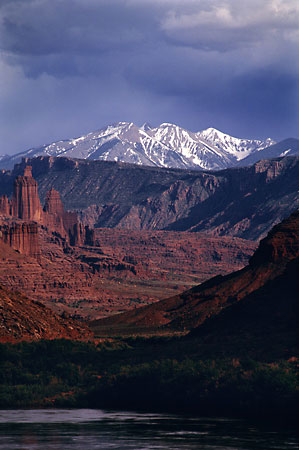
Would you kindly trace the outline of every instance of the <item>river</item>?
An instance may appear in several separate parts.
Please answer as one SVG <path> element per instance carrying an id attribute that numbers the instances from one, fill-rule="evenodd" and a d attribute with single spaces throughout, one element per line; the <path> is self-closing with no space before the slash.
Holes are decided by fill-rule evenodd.
<path id="1" fill-rule="evenodd" d="M 208 450 L 287 449 L 296 449 L 298 444 L 296 432 L 269 426 L 258 426 L 247 421 L 221 418 L 199 418 L 175 415 L 80 409 L 66 410 L 49 409 L 45 410 L 0 410 L 0 450 L 7 450 L 88 450 L 92 449 L 143 450 L 159 450 L 204 449 Z"/>

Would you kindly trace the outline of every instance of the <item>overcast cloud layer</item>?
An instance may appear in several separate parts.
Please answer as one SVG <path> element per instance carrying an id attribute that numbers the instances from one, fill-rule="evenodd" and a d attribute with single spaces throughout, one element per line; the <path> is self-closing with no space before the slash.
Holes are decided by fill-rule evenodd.
<path id="1" fill-rule="evenodd" d="M 292 136 L 298 138 L 299 108 L 299 4 L 296 0 L 10 0 L 0 0 L 0 154 L 13 153 L 56 140 L 80 135 L 117 121 L 131 121 L 139 125 L 146 121 L 156 126 L 162 122 L 172 122 L 194 131 L 212 126 L 236 136 L 264 138 L 269 136 L 277 140 Z"/>

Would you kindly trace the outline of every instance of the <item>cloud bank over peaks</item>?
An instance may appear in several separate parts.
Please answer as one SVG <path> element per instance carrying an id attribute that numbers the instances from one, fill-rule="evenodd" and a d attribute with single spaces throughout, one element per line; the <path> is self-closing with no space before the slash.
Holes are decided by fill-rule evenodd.
<path id="1" fill-rule="evenodd" d="M 73 135 L 80 135 L 109 123 L 123 120 L 140 124 L 148 121 L 156 125 L 163 122 L 172 122 L 193 130 L 214 126 L 231 134 L 257 138 L 272 136 L 277 140 L 293 135 L 298 135 L 299 73 L 297 61 L 299 50 L 299 4 L 296 0 L 47 0 L 2 0 L 0 4 L 0 68 L 1 72 L 0 91 L 0 153 L 21 151 L 25 148 Z"/>

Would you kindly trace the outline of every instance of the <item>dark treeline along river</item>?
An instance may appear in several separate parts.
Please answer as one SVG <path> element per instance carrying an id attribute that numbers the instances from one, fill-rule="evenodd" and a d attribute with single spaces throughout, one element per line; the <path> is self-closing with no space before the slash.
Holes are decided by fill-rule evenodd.
<path id="1" fill-rule="evenodd" d="M 280 449 L 296 449 L 298 444 L 297 436 L 294 430 L 279 428 L 275 426 L 254 424 L 247 421 L 222 418 L 199 418 L 175 415 L 79 409 L 68 410 L 49 409 L 45 410 L 0 410 L 0 450 L 7 450 L 27 449 L 34 450 L 88 450 L 92 449 L 143 450 L 170 450 L 193 449 L 219 450 Z"/>

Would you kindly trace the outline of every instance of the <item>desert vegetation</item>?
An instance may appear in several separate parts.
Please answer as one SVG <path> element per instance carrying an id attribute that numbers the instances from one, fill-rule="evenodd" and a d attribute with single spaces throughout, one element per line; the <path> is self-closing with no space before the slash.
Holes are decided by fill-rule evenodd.
<path id="1" fill-rule="evenodd" d="M 1 364 L 0 377 L 1 381 L 0 402 L 1 408 L 47 407 L 81 407 L 114 408 L 194 413 L 199 414 L 240 416 L 270 415 L 280 417 L 290 417 L 295 414 L 295 407 L 298 397 L 296 374 L 298 361 L 295 359 L 271 361 L 255 360 L 245 354 L 240 354 L 236 357 L 229 356 L 223 357 L 208 357 L 199 351 L 195 341 L 189 342 L 185 352 L 181 351 L 186 342 L 185 338 L 132 338 L 124 340 L 117 339 L 96 344 L 59 340 L 12 344 L 0 344 Z"/>

